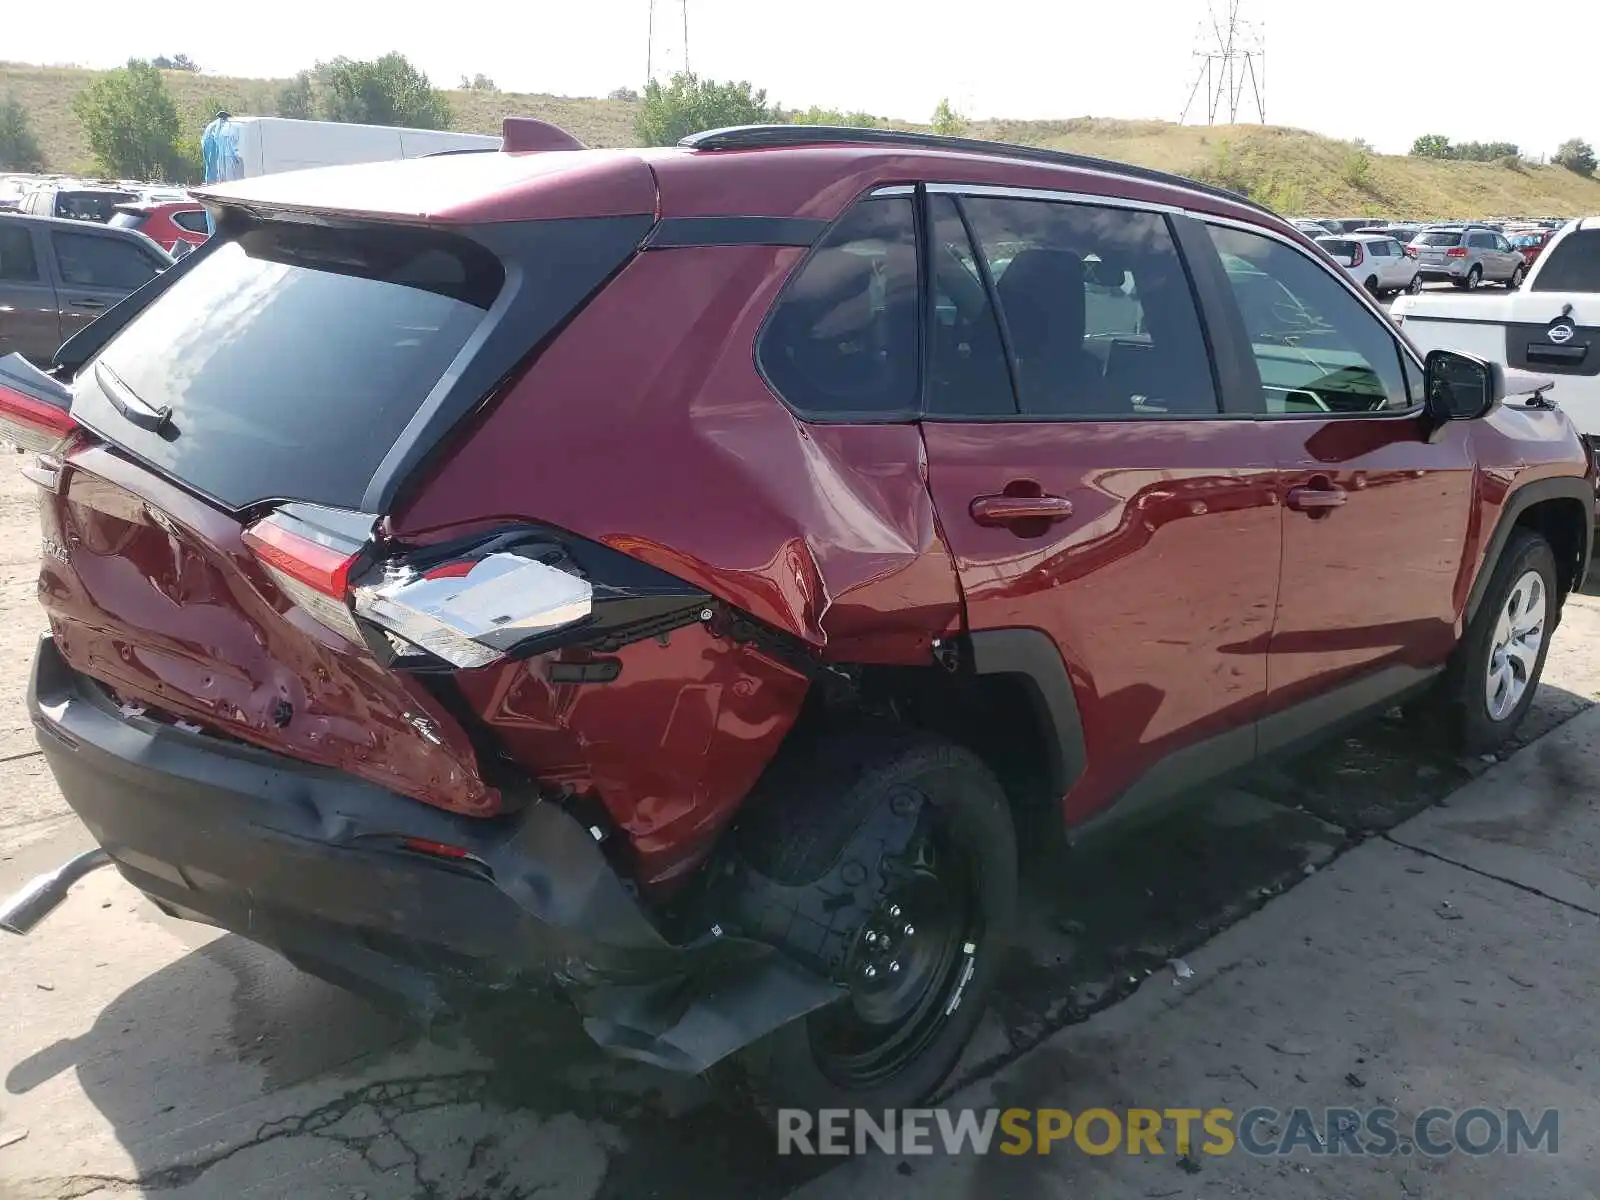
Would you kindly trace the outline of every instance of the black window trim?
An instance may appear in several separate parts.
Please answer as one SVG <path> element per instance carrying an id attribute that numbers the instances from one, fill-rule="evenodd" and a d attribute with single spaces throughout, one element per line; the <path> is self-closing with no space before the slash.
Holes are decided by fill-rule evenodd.
<path id="1" fill-rule="evenodd" d="M 992 424 L 1016 423 L 1099 424 L 1144 421 L 1156 423 L 1250 419 L 1257 414 L 1229 410 L 1206 305 L 1177 227 L 1187 212 L 1173 205 L 1124 197 L 1001 185 L 930 182 L 917 186 L 924 195 L 952 195 L 973 250 L 978 255 L 982 282 L 999 327 L 1017 411 L 1011 414 L 928 413 L 925 401 L 919 420 L 929 423 Z M 1047 414 L 1021 412 L 1016 385 L 1016 367 L 1005 320 L 963 202 L 967 198 L 1037 201 L 1142 212 L 1163 217 L 1176 256 L 1187 280 L 1211 371 L 1216 412 L 1167 416 Z M 891 186 L 873 190 L 869 196 L 906 193 Z M 927 246 L 919 247 L 919 258 L 927 255 Z"/>
<path id="2" fill-rule="evenodd" d="M 1404 362 L 1408 358 L 1415 367 L 1419 378 L 1425 379 L 1425 364 L 1413 347 L 1399 332 L 1388 315 L 1364 288 L 1357 287 L 1344 269 L 1332 270 L 1289 238 L 1266 226 L 1205 213 L 1191 214 L 1204 224 L 1231 228 L 1269 238 L 1282 244 L 1309 261 L 1337 282 L 1372 314 L 1396 346 L 1403 386 L 1405 382 Z M 1274 421 L 1315 420 L 1413 420 L 1424 412 L 1424 404 L 1419 400 L 1404 410 L 1388 410 L 1373 412 L 1267 413 L 1262 406 L 1255 409 L 1254 418 Z M 1228 300 L 1237 312 L 1237 302 L 1230 293 Z M 1212 248 L 1220 270 L 1220 255 Z M 1411 398 L 1407 386 L 1407 399 Z"/>

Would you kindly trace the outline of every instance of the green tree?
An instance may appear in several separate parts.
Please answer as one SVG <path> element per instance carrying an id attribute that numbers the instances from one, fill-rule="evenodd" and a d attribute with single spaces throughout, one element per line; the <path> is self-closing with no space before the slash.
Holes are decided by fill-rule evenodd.
<path id="1" fill-rule="evenodd" d="M 45 165 L 43 154 L 32 128 L 28 114 L 14 94 L 8 93 L 0 108 L 0 168 L 23 171 L 42 171 Z"/>
<path id="2" fill-rule="evenodd" d="M 1586 141 L 1574 137 L 1562 143 L 1551 161 L 1585 177 L 1594 175 L 1597 163 L 1594 150 Z"/>
<path id="3" fill-rule="evenodd" d="M 1440 159 L 1452 157 L 1450 139 L 1444 135 L 1436 134 L 1428 134 L 1417 137 L 1410 151 L 1411 156 Z"/>
<path id="4" fill-rule="evenodd" d="M 470 77 L 462 75 L 460 80 L 459 89 L 492 93 L 497 93 L 499 89 L 492 79 L 483 73 L 478 73 Z"/>
<path id="5" fill-rule="evenodd" d="M 281 117 L 306 120 L 315 119 L 315 101 L 312 74 L 309 70 L 303 70 L 277 90 L 275 101 L 275 113 Z"/>
<path id="6" fill-rule="evenodd" d="M 878 126 L 877 118 L 867 113 L 859 111 L 847 113 L 838 109 L 813 106 L 808 109 L 787 114 L 787 119 L 791 124 L 871 128 Z"/>
<path id="7" fill-rule="evenodd" d="M 180 128 L 178 113 L 160 72 L 144 60 L 130 59 L 126 67 L 107 72 L 76 96 L 73 107 L 86 132 L 91 149 L 101 169 L 115 176 L 144 179 L 156 179 L 173 167 Z"/>
<path id="8" fill-rule="evenodd" d="M 451 109 L 443 93 L 434 89 L 427 76 L 399 53 L 390 53 L 376 60 L 360 61 L 341 57 L 317 65 L 314 73 L 319 87 L 314 87 L 319 114 L 327 120 L 445 130 L 451 123 Z"/>
<path id="9" fill-rule="evenodd" d="M 608 94 L 607 98 L 614 101 L 637 102 L 640 98 L 639 93 L 631 87 L 622 86 L 613 89 Z"/>
<path id="10" fill-rule="evenodd" d="M 645 87 L 642 106 L 635 120 L 635 134 L 644 145 L 670 145 L 693 133 L 731 126 L 767 123 L 778 119 L 778 110 L 767 103 L 765 90 L 756 90 L 749 81 L 720 83 L 685 72 L 678 72 L 665 87 L 658 80 L 650 80 Z"/>
<path id="11" fill-rule="evenodd" d="M 966 118 L 952 107 L 948 98 L 942 98 L 936 107 L 931 119 L 932 132 L 941 135 L 958 135 L 964 132 L 967 126 Z"/>

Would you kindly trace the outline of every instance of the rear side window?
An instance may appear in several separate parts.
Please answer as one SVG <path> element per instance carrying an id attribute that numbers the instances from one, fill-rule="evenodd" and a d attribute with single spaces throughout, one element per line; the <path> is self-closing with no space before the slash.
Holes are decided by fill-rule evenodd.
<path id="1" fill-rule="evenodd" d="M 40 277 L 31 231 L 23 224 L 0 222 L 0 281 L 13 282 L 38 282 Z"/>
<path id="2" fill-rule="evenodd" d="M 1580 229 L 1553 243 L 1542 253 L 1531 289 L 1537 292 L 1600 292 L 1600 229 Z"/>
<path id="3" fill-rule="evenodd" d="M 162 437 L 124 418 L 97 384 L 95 370 L 83 371 L 73 412 L 152 464 L 233 508 L 263 498 L 298 499 L 354 509 L 386 453 L 482 321 L 504 280 L 499 261 L 474 244 L 450 236 L 398 230 L 330 231 L 308 226 L 268 225 L 220 247 L 159 298 L 105 348 L 100 358 L 142 404 L 171 408 L 171 430 Z"/>
<path id="4" fill-rule="evenodd" d="M 1460 244 L 1461 236 L 1460 232 L 1444 230 L 1446 231 L 1430 231 L 1419 234 L 1415 240 L 1415 244 L 1431 247 L 1452 247 Z"/>
<path id="5" fill-rule="evenodd" d="M 772 387 L 793 407 L 806 416 L 902 418 L 916 414 L 919 398 L 918 280 L 914 205 L 910 196 L 868 199 L 858 204 L 830 230 L 786 288 L 759 338 L 758 360 Z"/>
<path id="6" fill-rule="evenodd" d="M 1188 280 L 1164 218 L 1159 214 L 1060 202 L 983 197 L 961 200 L 991 278 L 1009 343 L 1021 412 L 1030 416 L 1101 419 L 1214 416 L 1218 409 L 1203 333 Z"/>
<path id="7" fill-rule="evenodd" d="M 1494 249 L 1496 244 L 1495 235 L 1479 233 L 1470 235 L 1468 244 L 1473 248 Z"/>
<path id="8" fill-rule="evenodd" d="M 187 210 L 174 213 L 171 218 L 172 222 L 179 227 L 187 231 L 199 234 L 208 234 L 208 230 L 205 212 L 198 210 Z"/>
<path id="9" fill-rule="evenodd" d="M 51 236 L 62 281 L 69 285 L 133 291 L 154 277 L 162 264 L 131 241 L 120 238 L 86 233 L 53 232 Z"/>

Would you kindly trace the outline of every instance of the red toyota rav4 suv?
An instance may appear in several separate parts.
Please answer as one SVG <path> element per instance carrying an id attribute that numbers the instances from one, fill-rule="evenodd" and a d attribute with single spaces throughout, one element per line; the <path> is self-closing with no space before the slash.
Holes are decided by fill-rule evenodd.
<path id="1" fill-rule="evenodd" d="M 488 989 L 549 982 L 571 997 L 600 1046 L 687 1071 L 737 1056 L 767 1104 L 889 1106 L 924 1098 L 948 1072 L 984 1008 L 1017 899 L 1013 810 L 1044 803 L 1072 843 L 1154 812 L 1199 785 L 1427 690 L 1474 750 L 1505 740 L 1528 709 L 1562 605 L 1587 570 L 1596 488 L 1574 428 L 1538 395 L 1511 406 L 1500 369 L 1448 352 L 1421 359 L 1373 302 L 1284 221 L 1238 197 L 1148 170 L 1037 150 L 879 131 L 757 126 L 702 134 L 664 151 L 584 151 L 551 127 L 512 125 L 506 150 L 270 176 L 207 192 L 219 234 L 63 347 L 55 377 L 5 394 L 10 421 L 62 438 L 29 469 L 42 486 L 44 638 L 32 678 L 31 713 L 60 788 L 124 875 L 165 911 L 238 931 L 320 975 L 437 1013 Z"/>

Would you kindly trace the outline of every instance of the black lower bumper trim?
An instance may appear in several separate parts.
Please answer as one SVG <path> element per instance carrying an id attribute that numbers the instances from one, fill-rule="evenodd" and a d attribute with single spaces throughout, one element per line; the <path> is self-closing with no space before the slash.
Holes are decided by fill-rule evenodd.
<path id="1" fill-rule="evenodd" d="M 484 820 L 452 815 L 344 774 L 119 712 L 99 688 L 74 673 L 47 636 L 37 653 L 27 701 L 47 760 L 65 797 L 125 877 L 168 912 L 222 927 L 277 950 L 299 966 L 349 988 L 394 999 L 423 1018 L 441 1017 L 474 989 L 556 984 L 590 1015 L 596 1040 L 639 1058 L 682 1070 L 699 1070 L 764 1033 L 837 997 L 837 989 L 758 942 L 724 936 L 682 947 L 663 938 L 584 827 L 557 805 L 537 803 L 515 818 Z M 462 848 L 470 857 L 454 861 L 404 850 L 399 838 L 417 838 Z"/>

